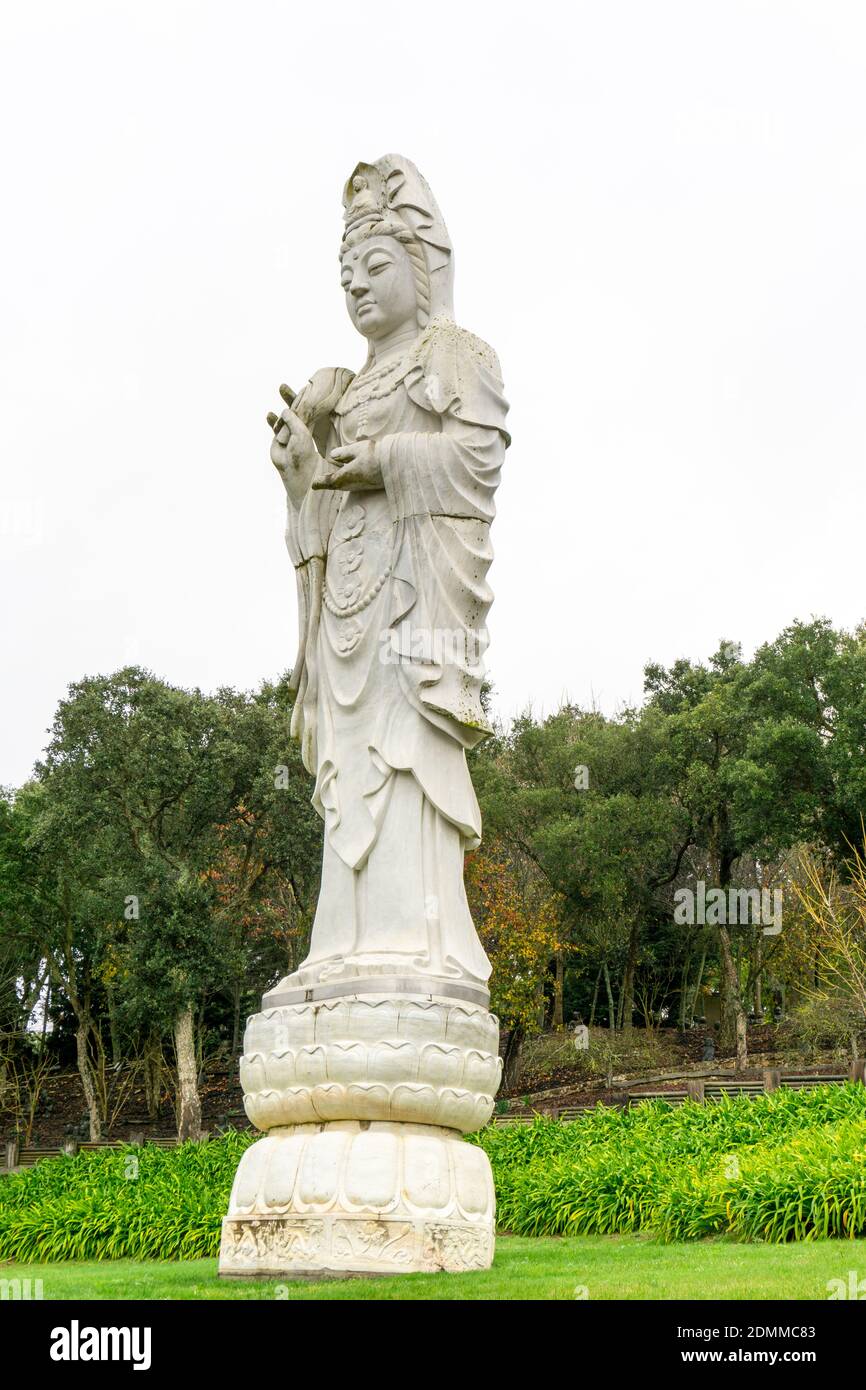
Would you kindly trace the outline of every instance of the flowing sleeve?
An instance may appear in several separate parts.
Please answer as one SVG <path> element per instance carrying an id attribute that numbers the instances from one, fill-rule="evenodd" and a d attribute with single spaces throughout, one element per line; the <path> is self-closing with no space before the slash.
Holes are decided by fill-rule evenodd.
<path id="1" fill-rule="evenodd" d="M 298 507 L 288 496 L 286 542 L 296 577 L 299 643 L 289 685 L 295 697 L 291 725 L 292 735 L 300 741 L 303 764 L 311 774 L 315 774 L 317 761 L 317 735 L 316 710 L 318 683 L 316 652 L 328 540 L 341 500 L 336 493 L 309 489 Z M 319 452 L 323 454 L 338 441 L 333 411 L 354 375 L 346 369 L 337 368 L 318 371 L 296 399 L 294 409 L 313 434 Z"/>
<path id="2" fill-rule="evenodd" d="M 434 321 L 419 345 L 416 362 L 404 380 L 410 398 L 429 415 L 430 429 L 386 435 L 377 441 L 377 452 L 396 536 L 391 586 L 391 643 L 406 697 L 430 721 L 468 748 L 490 732 L 481 704 L 487 614 L 493 599 L 486 577 L 493 556 L 489 534 L 505 449 L 510 441 L 505 426 L 507 407 L 496 356 L 487 345 L 449 321 Z"/>
<path id="3" fill-rule="evenodd" d="M 449 321 L 434 321 L 421 343 L 417 363 L 404 380 L 407 391 L 414 402 L 437 419 L 438 430 L 386 435 L 376 445 L 393 520 L 401 520 L 414 515 L 472 518 L 490 523 L 495 513 L 494 496 L 499 483 L 504 451 L 511 439 L 504 426 L 507 410 L 497 357 L 487 344 Z"/>

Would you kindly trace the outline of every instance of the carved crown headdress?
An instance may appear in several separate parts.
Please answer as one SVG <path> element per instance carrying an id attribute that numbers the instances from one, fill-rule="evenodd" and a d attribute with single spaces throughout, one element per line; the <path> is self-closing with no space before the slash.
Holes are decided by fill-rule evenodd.
<path id="1" fill-rule="evenodd" d="M 424 326 L 430 317 L 441 314 L 453 317 L 453 249 L 442 215 L 426 181 L 412 162 L 401 155 L 388 154 L 371 164 L 359 163 L 345 186 L 343 197 L 345 225 L 341 253 L 370 236 L 394 236 L 404 245 L 413 263 L 418 301 L 419 325 Z"/>

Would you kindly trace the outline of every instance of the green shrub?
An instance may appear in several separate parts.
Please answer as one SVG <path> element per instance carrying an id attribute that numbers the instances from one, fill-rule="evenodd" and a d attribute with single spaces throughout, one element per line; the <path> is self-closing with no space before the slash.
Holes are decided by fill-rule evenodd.
<path id="1" fill-rule="evenodd" d="M 826 998 L 810 999 L 798 1006 L 782 1026 L 781 1035 L 784 1046 L 811 1061 L 826 1052 L 837 1058 L 862 1057 L 866 1040 L 866 1020 L 858 1003 L 850 995 L 837 995 Z"/>
<path id="2" fill-rule="evenodd" d="M 739 1239 L 774 1241 L 866 1236 L 866 1087 L 848 1084 L 680 1106 L 657 1100 L 623 1111 L 600 1106 L 572 1123 L 541 1119 L 532 1124 L 489 1128 L 470 1140 L 486 1149 L 493 1168 L 501 1227 L 522 1235 L 605 1234 L 645 1231 L 671 1241 L 726 1234 Z M 168 1150 L 147 1146 L 50 1159 L 0 1182 L 0 1259 L 20 1261 L 131 1258 L 188 1259 L 215 1255 L 235 1171 L 243 1152 L 256 1136 L 246 1133 Z"/>
<path id="3" fill-rule="evenodd" d="M 79 1259 L 143 1258 L 186 1259 L 211 1256 L 218 1252 L 221 1220 L 227 1209 L 232 1180 L 243 1151 L 256 1135 L 233 1133 L 211 1143 L 187 1144 L 168 1150 L 149 1145 L 82 1153 L 75 1157 L 51 1158 L 0 1182 L 0 1259 L 25 1261 Z"/>
<path id="4" fill-rule="evenodd" d="M 529 1090 L 541 1089 L 555 1081 L 572 1080 L 576 1083 L 604 1082 L 609 1075 L 661 1071 L 677 1065 L 680 1058 L 670 1037 L 638 1028 L 624 1034 L 601 1028 L 592 1028 L 589 1050 L 576 1052 L 573 1034 L 566 1031 L 542 1033 L 527 1039 L 521 1054 L 518 1085 Z"/>
<path id="5" fill-rule="evenodd" d="M 670 1240 L 721 1234 L 778 1241 L 832 1235 L 866 1235 L 866 1089 L 857 1084 L 798 1092 L 782 1090 L 754 1099 L 739 1097 L 705 1105 L 650 1102 L 623 1112 L 599 1107 L 571 1125 L 540 1119 L 532 1126 L 515 1126 L 485 1131 L 479 1140 L 491 1158 L 496 1186 L 500 1227 L 521 1235 L 606 1234 L 646 1231 Z"/>

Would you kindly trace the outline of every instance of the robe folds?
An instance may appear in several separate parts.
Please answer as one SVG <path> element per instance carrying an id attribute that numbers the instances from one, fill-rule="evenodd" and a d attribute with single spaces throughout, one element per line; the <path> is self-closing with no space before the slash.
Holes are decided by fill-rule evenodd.
<path id="1" fill-rule="evenodd" d="M 492 559 L 490 528 L 508 433 L 498 360 L 487 345 L 444 316 L 434 319 L 405 353 L 360 372 L 335 403 L 319 440 L 321 450 L 373 440 L 384 486 L 374 491 L 309 490 L 298 509 L 290 501 L 287 540 L 298 580 L 300 651 L 293 673 L 296 699 L 292 725 L 308 769 L 316 778 L 313 803 L 326 824 L 322 882 L 309 956 L 297 973 L 297 984 L 395 969 L 484 983 L 490 970 L 469 913 L 462 877 L 463 852 L 481 839 L 480 813 L 464 754 L 489 732 L 481 703 L 487 616 L 492 599 L 486 576 Z"/>

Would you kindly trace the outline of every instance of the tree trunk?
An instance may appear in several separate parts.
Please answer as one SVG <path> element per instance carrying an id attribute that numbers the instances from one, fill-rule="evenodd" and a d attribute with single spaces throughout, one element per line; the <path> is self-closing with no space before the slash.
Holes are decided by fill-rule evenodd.
<path id="1" fill-rule="evenodd" d="M 697 1002 L 700 991 L 702 985 L 707 953 L 707 947 L 705 942 L 691 998 L 690 1021 L 695 1017 L 697 1006 Z"/>
<path id="2" fill-rule="evenodd" d="M 152 1029 L 147 1036 L 144 1047 L 143 1064 L 145 1093 L 148 1117 L 151 1122 L 156 1122 L 159 1115 L 161 1094 L 162 1052 L 160 1039 L 156 1030 Z"/>
<path id="3" fill-rule="evenodd" d="M 681 977 L 679 1015 L 679 1031 L 685 1031 L 687 1024 L 689 971 L 691 960 L 691 952 L 689 948 L 685 955 Z"/>
<path id="4" fill-rule="evenodd" d="M 520 1062 L 525 1029 L 519 1024 L 511 1028 L 508 1033 L 504 1051 L 502 1084 L 505 1089 L 510 1089 L 516 1086 L 519 1076 Z"/>
<path id="5" fill-rule="evenodd" d="M 634 919 L 631 926 L 626 963 L 623 979 L 621 1007 L 621 1029 L 626 1032 L 631 1032 L 633 1025 L 634 1001 L 634 986 L 640 936 L 638 919 Z"/>
<path id="6" fill-rule="evenodd" d="M 120 1036 L 118 1025 L 116 1005 L 113 990 L 107 990 L 106 994 L 107 1002 L 112 1063 L 116 1065 L 122 1061 L 122 1054 Z"/>
<path id="7" fill-rule="evenodd" d="M 192 1006 L 188 1006 L 175 1020 L 174 1035 L 177 1063 L 178 1086 L 177 1105 L 177 1123 L 178 1141 L 193 1140 L 198 1141 L 201 1137 L 201 1106 L 197 1081 L 194 1017 Z"/>
<path id="8" fill-rule="evenodd" d="M 733 1040 L 736 1052 L 736 1070 L 743 1070 L 747 1064 L 747 1018 L 741 995 L 739 980 L 732 950 L 730 937 L 727 926 L 718 926 L 722 963 L 724 986 L 724 1009 L 722 1023 L 722 1039 L 723 1041 L 727 1013 L 727 1024 L 729 1032 L 733 1032 Z"/>
<path id="9" fill-rule="evenodd" d="M 76 1052 L 78 1069 L 88 1111 L 90 1142 L 99 1142 L 102 1138 L 102 1121 L 97 1098 L 97 1091 L 87 1045 L 89 1026 L 87 1019 L 79 1019 L 76 1031 Z"/>
<path id="10" fill-rule="evenodd" d="M 232 1057 L 236 1058 L 240 1050 L 240 1024 L 241 1002 L 241 986 L 238 980 L 233 987 L 233 1025 L 231 1051 Z"/>
<path id="11" fill-rule="evenodd" d="M 554 1002 L 552 1026 L 556 1030 L 562 1030 L 564 1026 L 563 1004 L 564 996 L 564 951 L 560 949 L 555 952 L 555 969 Z"/>
<path id="12" fill-rule="evenodd" d="M 616 1024 L 616 1013 L 609 970 L 606 961 L 603 966 L 603 973 L 608 1003 L 609 1017 L 609 1029 L 615 1032 Z"/>
<path id="13" fill-rule="evenodd" d="M 753 995 L 753 1007 L 758 1023 L 762 1021 L 763 1008 L 762 999 L 763 937 L 759 934 L 756 941 L 755 952 Z"/>
<path id="14" fill-rule="evenodd" d="M 589 1021 L 589 1027 L 594 1026 L 595 1020 L 598 997 L 602 972 L 600 967 L 597 973 L 592 997 Z"/>
<path id="15" fill-rule="evenodd" d="M 747 1045 L 747 1015 L 741 1004 L 737 1007 L 736 1018 L 736 1069 L 740 1071 L 745 1070 L 748 1062 Z"/>

